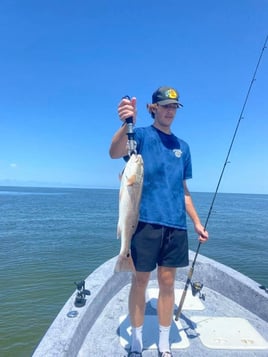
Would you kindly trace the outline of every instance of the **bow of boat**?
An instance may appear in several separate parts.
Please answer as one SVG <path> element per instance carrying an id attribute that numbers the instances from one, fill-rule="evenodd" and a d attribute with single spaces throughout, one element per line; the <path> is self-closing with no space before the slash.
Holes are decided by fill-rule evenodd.
<path id="1" fill-rule="evenodd" d="M 219 356 L 224 352 L 224 356 L 238 356 L 242 349 L 244 356 L 267 356 L 268 350 L 268 294 L 254 281 L 234 270 L 213 260 L 200 255 L 196 263 L 193 280 L 203 283 L 203 289 L 196 296 L 192 295 L 191 288 L 187 293 L 184 307 L 178 323 L 173 322 L 171 333 L 171 340 L 174 356 L 181 355 L 190 356 L 194 354 L 200 356 L 206 355 Z M 103 264 L 85 279 L 85 286 L 91 293 L 86 299 L 85 307 L 75 307 L 76 291 L 68 300 L 46 333 L 33 353 L 33 357 L 49 356 L 90 356 L 96 354 L 100 356 L 126 356 L 129 347 L 130 327 L 128 312 L 128 295 L 131 278 L 131 273 L 114 273 L 115 257 Z M 151 275 L 151 279 L 148 287 L 146 311 L 144 329 L 145 349 L 143 356 L 157 356 L 157 321 L 156 304 L 158 289 L 155 270 Z M 234 327 L 238 324 L 238 330 L 251 337 L 245 337 L 240 345 L 233 341 L 228 348 L 226 333 L 221 329 L 229 323 Z M 188 268 L 184 268 L 177 271 L 176 280 L 176 304 L 184 287 Z M 210 328 L 218 334 L 214 339 L 214 344 L 209 340 Z M 190 263 L 195 255 L 190 251 Z"/>

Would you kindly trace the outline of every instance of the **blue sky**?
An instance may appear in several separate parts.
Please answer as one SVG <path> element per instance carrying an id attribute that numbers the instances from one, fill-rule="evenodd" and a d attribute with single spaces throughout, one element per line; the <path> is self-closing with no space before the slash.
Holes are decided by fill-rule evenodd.
<path id="1" fill-rule="evenodd" d="M 188 184 L 191 191 L 214 192 L 217 184 L 254 70 L 268 32 L 268 0 L 187 1 L 171 0 L 162 1 L 150 0 L 123 1 L 119 0 L 77 1 L 37 0 L 1 0 L 0 5 L 0 44 L 1 48 L 0 65 L 0 185 L 20 185 L 119 188 L 118 174 L 123 168 L 123 160 L 111 160 L 108 154 L 111 137 L 121 124 L 117 116 L 117 105 L 123 95 L 137 96 L 138 110 L 137 126 L 150 125 L 152 121 L 146 110 L 146 104 L 150 102 L 152 92 L 161 85 L 171 85 L 179 90 L 183 109 L 179 110 L 172 131 L 190 144 L 193 164 L 193 178 Z M 268 99 L 268 48 L 263 56 L 244 114 L 220 187 L 219 192 L 268 193 Z"/>

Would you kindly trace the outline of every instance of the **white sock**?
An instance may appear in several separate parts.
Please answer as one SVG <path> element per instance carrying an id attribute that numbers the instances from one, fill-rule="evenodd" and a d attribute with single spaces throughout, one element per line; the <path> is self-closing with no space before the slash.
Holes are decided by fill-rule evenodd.
<path id="1" fill-rule="evenodd" d="M 139 326 L 141 327 L 132 327 L 132 338 L 131 347 L 131 351 L 142 352 L 143 347 L 142 334 L 143 325 Z"/>
<path id="2" fill-rule="evenodd" d="M 166 327 L 166 326 L 159 325 L 159 343 L 158 347 L 160 352 L 170 352 L 169 336 L 170 332 L 170 328 L 171 326 Z"/>

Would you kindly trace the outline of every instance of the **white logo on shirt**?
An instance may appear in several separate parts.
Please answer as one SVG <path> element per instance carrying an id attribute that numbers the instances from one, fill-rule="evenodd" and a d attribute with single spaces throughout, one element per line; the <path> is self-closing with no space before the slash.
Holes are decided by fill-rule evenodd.
<path id="1" fill-rule="evenodd" d="M 181 157 L 182 153 L 183 152 L 179 149 L 173 149 L 173 151 L 176 157 L 179 158 Z"/>

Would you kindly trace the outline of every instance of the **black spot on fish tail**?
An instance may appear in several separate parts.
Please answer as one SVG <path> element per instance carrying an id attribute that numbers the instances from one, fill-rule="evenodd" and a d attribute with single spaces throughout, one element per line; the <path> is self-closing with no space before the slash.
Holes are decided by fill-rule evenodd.
<path id="1" fill-rule="evenodd" d="M 135 274 L 136 272 L 136 271 L 130 252 L 127 256 L 119 255 L 117 261 L 115 265 L 114 272 L 118 273 L 119 272 L 131 272 Z"/>

